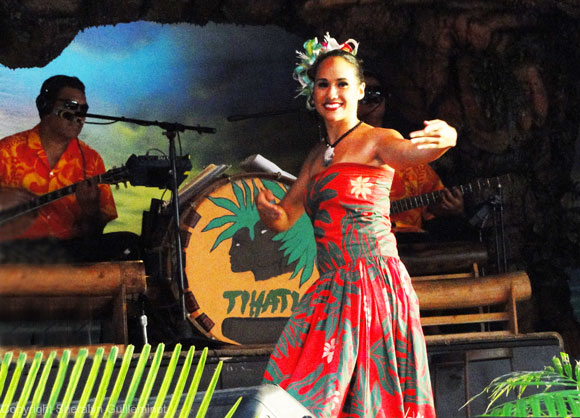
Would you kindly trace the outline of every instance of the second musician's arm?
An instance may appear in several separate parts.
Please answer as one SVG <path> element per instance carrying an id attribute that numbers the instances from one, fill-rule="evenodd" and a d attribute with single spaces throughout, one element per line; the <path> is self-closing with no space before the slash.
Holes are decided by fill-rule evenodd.
<path id="1" fill-rule="evenodd" d="M 454 187 L 450 189 L 446 188 L 441 191 L 442 195 L 440 201 L 429 206 L 428 211 L 432 214 L 436 216 L 462 215 L 464 212 L 464 200 L 463 195 L 457 187 Z"/>

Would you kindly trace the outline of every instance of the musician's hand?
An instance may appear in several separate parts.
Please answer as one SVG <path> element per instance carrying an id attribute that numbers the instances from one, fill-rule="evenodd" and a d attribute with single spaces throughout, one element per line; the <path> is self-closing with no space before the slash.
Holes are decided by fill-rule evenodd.
<path id="1" fill-rule="evenodd" d="M 37 197 L 35 194 L 25 189 L 15 188 L 0 188 L 0 211 L 15 207 L 28 202 Z"/>
<path id="2" fill-rule="evenodd" d="M 94 179 L 90 179 L 79 183 L 75 193 L 77 201 L 83 212 L 87 215 L 93 216 L 99 214 L 100 214 L 100 190 L 97 183 Z"/>
<path id="3" fill-rule="evenodd" d="M 279 205 L 275 203 L 275 197 L 273 193 L 269 189 L 264 189 L 259 192 L 256 202 L 257 207 L 260 217 L 265 224 L 268 225 L 272 222 L 277 220 L 281 217 L 283 213 L 283 209 Z"/>
<path id="4" fill-rule="evenodd" d="M 10 214 L 16 214 L 16 217 L 0 217 L 0 234 L 1 240 L 8 240 L 17 238 L 29 228 L 33 223 L 37 216 L 37 211 L 18 214 L 18 210 Z M 38 196 L 28 190 L 17 188 L 0 188 L 0 212 L 7 210 L 16 208 L 31 201 Z"/>
<path id="5" fill-rule="evenodd" d="M 463 214 L 464 210 L 464 201 L 463 196 L 461 192 L 457 187 L 454 187 L 450 189 L 444 189 L 442 192 L 442 197 L 440 202 L 432 208 L 429 208 L 431 212 L 438 215 L 459 215 Z"/>
<path id="6" fill-rule="evenodd" d="M 418 149 L 436 149 L 453 147 L 456 145 L 457 137 L 457 131 L 444 121 L 439 120 L 424 121 L 425 126 L 424 129 L 416 131 L 410 133 L 411 142 L 417 145 Z"/>

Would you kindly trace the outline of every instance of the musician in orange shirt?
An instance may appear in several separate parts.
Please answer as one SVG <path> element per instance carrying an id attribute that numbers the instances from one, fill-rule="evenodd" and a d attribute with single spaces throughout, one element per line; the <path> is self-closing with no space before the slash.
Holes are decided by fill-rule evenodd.
<path id="1" fill-rule="evenodd" d="M 88 110 L 84 84 L 77 78 L 63 75 L 57 75 L 46 79 L 36 100 L 40 121 L 34 128 L 10 136 L 0 140 L 0 241 L 6 242 L 4 249 L 16 242 L 48 240 L 60 243 L 73 239 L 80 240 L 68 247 L 83 247 L 82 242 L 94 242 L 95 238 L 101 237 L 106 223 L 118 217 L 110 186 L 98 183 L 92 178 L 105 172 L 103 160 L 98 153 L 78 138 L 86 119 L 78 114 L 86 114 Z M 14 216 L 14 210 L 36 199 L 38 203 L 50 193 L 60 190 L 73 184 L 74 192 L 51 202 L 28 214 Z M 9 221 L 5 222 L 7 212 L 11 217 Z"/>
<path id="2" fill-rule="evenodd" d="M 424 207 L 420 207 L 395 214 L 391 214 L 391 220 L 394 224 L 393 231 L 397 233 L 402 232 L 424 232 L 424 222 L 431 220 L 438 216 L 454 216 L 464 214 L 464 201 L 460 190 L 456 188 L 446 189 L 436 172 L 427 164 L 422 164 L 400 171 L 396 171 L 394 176 L 390 194 L 391 202 L 428 193 L 443 190 L 440 202 Z M 359 102 L 358 111 L 358 118 L 373 126 L 383 126 L 386 107 L 385 93 L 377 75 L 369 71 L 365 71 L 365 97 Z"/>

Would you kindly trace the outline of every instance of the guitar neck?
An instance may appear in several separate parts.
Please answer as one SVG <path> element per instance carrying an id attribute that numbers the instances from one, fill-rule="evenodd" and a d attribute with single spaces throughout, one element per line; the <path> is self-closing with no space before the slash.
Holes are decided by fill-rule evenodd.
<path id="1" fill-rule="evenodd" d="M 16 206 L 0 212 L 0 225 L 17 217 L 38 209 L 54 201 L 66 196 L 74 193 L 79 185 L 86 181 L 90 181 L 95 180 L 99 185 L 102 181 L 103 175 L 97 175 L 81 182 L 75 183 L 65 187 L 37 197 L 30 201 Z"/>
<path id="2" fill-rule="evenodd" d="M 444 192 L 443 190 L 436 191 L 395 201 L 391 201 L 391 209 L 390 211 L 391 215 L 422 207 L 428 206 L 438 202 L 441 200 Z M 501 184 L 499 177 L 494 178 L 480 179 L 464 185 L 457 186 L 462 195 L 468 192 L 480 191 L 487 188 L 497 186 Z"/>

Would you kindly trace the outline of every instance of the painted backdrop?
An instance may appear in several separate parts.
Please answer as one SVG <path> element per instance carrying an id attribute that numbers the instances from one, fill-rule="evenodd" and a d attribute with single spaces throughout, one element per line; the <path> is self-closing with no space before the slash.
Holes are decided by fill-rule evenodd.
<path id="1" fill-rule="evenodd" d="M 200 135 L 194 132 L 180 134 L 180 149 L 191 156 L 193 176 L 210 163 L 232 165 L 232 172 L 237 171 L 238 163 L 251 154 L 259 153 L 274 161 L 286 171 L 296 172 L 307 151 L 316 140 L 317 134 L 315 117 L 304 110 L 304 99 L 295 99 L 297 83 L 291 77 L 295 62 L 295 51 L 301 48 L 303 40 L 273 26 L 257 27 L 209 24 L 203 27 L 185 24 L 167 25 L 142 22 L 86 29 L 79 34 L 64 52 L 46 67 L 11 70 L 0 66 L 0 138 L 30 128 L 39 121 L 34 102 L 43 81 L 54 74 L 76 75 L 86 84 L 90 113 L 156 121 L 174 122 L 215 128 L 217 133 Z M 95 119 L 100 124 L 87 124 L 80 137 L 101 153 L 108 168 L 122 166 L 131 155 L 162 155 L 167 153 L 167 141 L 160 128 L 124 123 L 109 124 Z M 156 188 L 122 187 L 114 192 L 120 217 L 107 227 L 107 231 L 126 230 L 141 233 L 142 211 L 148 209 L 152 198 L 169 198 L 170 194 Z"/>

